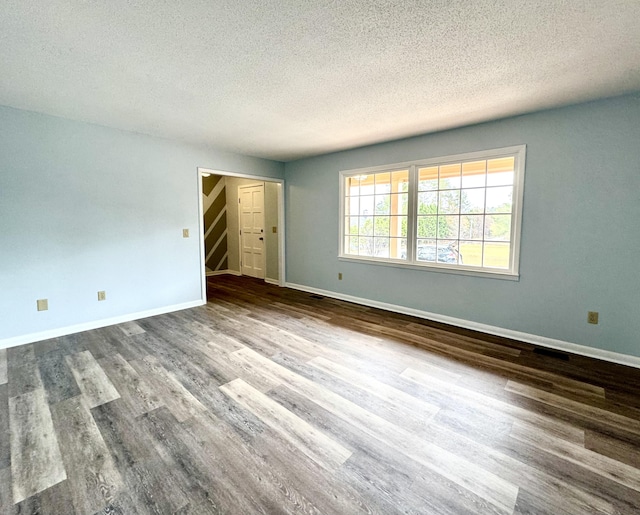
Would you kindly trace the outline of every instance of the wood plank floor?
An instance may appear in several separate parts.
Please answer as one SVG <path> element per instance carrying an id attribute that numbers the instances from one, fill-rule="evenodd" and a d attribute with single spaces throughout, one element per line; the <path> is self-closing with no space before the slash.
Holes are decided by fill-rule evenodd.
<path id="1" fill-rule="evenodd" d="M 222 276 L 209 279 L 209 301 L 206 306 L 0 351 L 0 513 L 5 514 L 458 514 L 640 514 L 640 371 L 569 354 L 550 355 L 530 345 L 281 288 L 248 278 Z"/>

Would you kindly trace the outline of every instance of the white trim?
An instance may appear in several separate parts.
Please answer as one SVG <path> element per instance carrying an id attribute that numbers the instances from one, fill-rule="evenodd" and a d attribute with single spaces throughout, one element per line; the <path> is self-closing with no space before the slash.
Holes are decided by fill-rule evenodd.
<path id="1" fill-rule="evenodd" d="M 279 251 L 279 286 L 284 287 L 286 278 L 286 265 L 285 226 L 285 192 L 284 190 L 285 180 L 271 177 L 254 175 L 198 167 L 199 197 L 199 202 L 202 203 L 202 179 L 201 174 L 210 174 L 231 177 L 253 179 L 257 181 L 276 183 L 278 186 L 278 229 Z M 202 252 L 204 254 L 204 243 L 203 214 L 201 206 L 199 216 L 199 229 L 202 236 L 201 238 Z M 204 255 L 202 257 L 202 273 L 203 297 L 206 301 L 206 286 L 204 262 Z"/>
<path id="2" fill-rule="evenodd" d="M 284 183 L 277 183 L 278 218 L 278 230 L 279 274 L 279 279 L 278 284 L 281 288 L 285 286 L 285 229 L 285 216 L 284 193 Z"/>
<path id="3" fill-rule="evenodd" d="M 618 353 L 565 341 L 480 323 L 393 304 L 368 299 L 297 284 L 286 282 L 286 287 L 310 293 L 389 311 L 416 317 L 502 337 L 570 353 L 633 367 L 640 368 L 640 357 Z"/>
<path id="4" fill-rule="evenodd" d="M 208 169 L 203 167 L 198 167 L 198 171 L 201 173 L 224 176 L 240 178 L 253 179 L 258 182 L 265 181 L 281 183 L 284 183 L 284 179 L 280 179 L 272 177 L 255 175 L 243 173 L 239 173 L 221 170 L 212 169 Z"/>
<path id="5" fill-rule="evenodd" d="M 280 281 L 276 279 L 268 278 L 265 277 L 264 281 L 269 284 L 280 286 Z"/>
<path id="6" fill-rule="evenodd" d="M 490 279 L 496 279 L 514 281 L 519 281 L 519 275 L 513 275 L 506 272 L 493 271 L 489 268 L 479 271 L 471 267 L 464 268 L 460 266 L 448 265 L 441 263 L 432 263 L 428 266 L 425 265 L 392 260 L 382 260 L 370 257 L 345 255 L 337 257 L 339 261 L 355 262 L 360 264 L 375 265 L 380 265 L 390 267 L 420 270 L 426 272 L 447 273 L 457 275 L 464 275 Z"/>
<path id="7" fill-rule="evenodd" d="M 409 161 L 355 169 L 342 170 L 341 173 L 348 175 L 355 175 L 385 171 L 396 171 L 407 168 L 413 165 L 421 166 L 427 166 L 431 164 L 437 164 L 456 163 L 462 161 L 481 159 L 504 156 L 509 156 L 522 150 L 527 145 L 516 145 L 512 146 L 493 149 L 489 149 L 458 154 L 421 159 L 416 159 Z"/>
<path id="8" fill-rule="evenodd" d="M 513 280 L 519 281 L 519 264 L 526 153 L 526 144 L 513 146 L 431 158 L 378 166 L 339 171 L 339 227 L 338 258 L 358 262 L 443 272 L 447 273 Z M 514 156 L 514 174 L 510 242 L 510 261 L 508 270 L 493 269 L 489 267 L 420 262 L 415 259 L 415 243 L 417 239 L 417 230 L 418 168 L 435 164 L 440 165 L 450 163 L 469 162 L 481 159 L 499 158 L 505 156 Z M 375 174 L 400 170 L 408 170 L 409 178 L 407 215 L 401 215 L 407 217 L 407 260 L 354 255 L 345 253 L 344 243 L 346 234 L 345 221 L 345 178 L 353 176 Z"/>
<path id="9" fill-rule="evenodd" d="M 65 327 L 0 340 L 0 349 L 36 342 L 109 326 L 173 312 L 204 305 L 207 301 L 198 300 L 129 314 Z"/>
<path id="10" fill-rule="evenodd" d="M 207 301 L 206 269 L 205 250 L 205 237 L 203 224 L 204 224 L 203 188 L 202 186 L 203 178 L 201 170 L 198 168 L 196 171 L 197 176 L 198 212 L 198 233 L 200 250 L 200 268 L 201 272 L 200 276 L 201 288 L 201 300 L 204 305 Z"/>
<path id="11" fill-rule="evenodd" d="M 212 271 L 206 273 L 207 277 L 223 275 L 228 275 L 241 276 L 242 274 L 238 271 L 227 269 L 226 270 L 222 270 Z"/>

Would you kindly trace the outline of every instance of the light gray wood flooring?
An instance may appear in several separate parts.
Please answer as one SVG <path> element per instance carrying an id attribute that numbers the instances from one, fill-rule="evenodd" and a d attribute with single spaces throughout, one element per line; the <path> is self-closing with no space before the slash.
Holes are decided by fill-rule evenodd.
<path id="1" fill-rule="evenodd" d="M 573 355 L 550 352 L 525 344 L 268 285 L 253 279 L 226 276 L 211 278 L 206 306 L 0 351 L 0 514 L 361 514 L 640 514 L 640 371 Z"/>

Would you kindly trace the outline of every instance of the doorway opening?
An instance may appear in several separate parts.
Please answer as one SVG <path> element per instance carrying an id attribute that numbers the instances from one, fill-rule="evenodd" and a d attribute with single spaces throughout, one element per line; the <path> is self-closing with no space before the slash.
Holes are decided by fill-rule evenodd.
<path id="1" fill-rule="evenodd" d="M 285 283 L 284 212 L 284 180 L 202 168 L 198 168 L 199 202 L 199 224 L 202 294 L 205 301 L 207 277 L 224 274 L 252 276 L 282 287 Z"/>

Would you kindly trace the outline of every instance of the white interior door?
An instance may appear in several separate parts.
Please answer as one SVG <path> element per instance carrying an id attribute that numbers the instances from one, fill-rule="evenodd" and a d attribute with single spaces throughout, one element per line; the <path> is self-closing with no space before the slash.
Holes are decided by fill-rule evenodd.
<path id="1" fill-rule="evenodd" d="M 241 274 L 264 279 L 265 273 L 264 214 L 264 184 L 252 186 L 242 186 L 238 187 L 239 195 L 240 229 L 241 265 Z"/>

